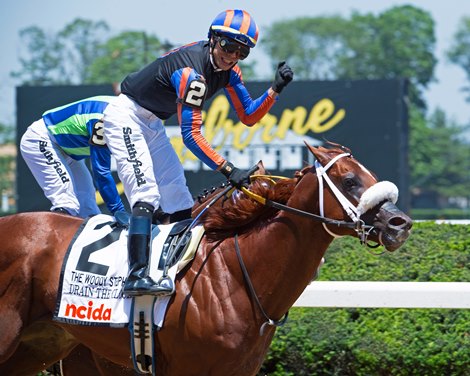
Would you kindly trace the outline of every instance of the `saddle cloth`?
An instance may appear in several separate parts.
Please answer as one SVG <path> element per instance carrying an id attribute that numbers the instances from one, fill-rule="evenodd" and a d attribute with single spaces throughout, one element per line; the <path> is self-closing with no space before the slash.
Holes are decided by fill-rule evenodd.
<path id="1" fill-rule="evenodd" d="M 128 325 L 131 312 L 132 299 L 122 295 L 122 288 L 128 275 L 127 248 L 127 241 L 128 233 L 127 228 L 118 225 L 112 216 L 101 214 L 87 219 L 77 232 L 69 247 L 62 267 L 56 309 L 54 315 L 54 320 L 75 324 L 117 327 L 123 327 Z M 157 268 L 160 259 L 162 247 L 174 224 L 154 226 L 152 232 L 150 267 L 150 275 L 155 281 L 161 277 L 162 271 Z M 193 227 L 190 243 L 180 261 L 170 268 L 169 276 L 174 279 L 177 273 L 185 267 L 193 258 L 204 231 L 201 225 Z M 154 307 L 154 324 L 161 327 L 170 297 L 157 298 Z"/>

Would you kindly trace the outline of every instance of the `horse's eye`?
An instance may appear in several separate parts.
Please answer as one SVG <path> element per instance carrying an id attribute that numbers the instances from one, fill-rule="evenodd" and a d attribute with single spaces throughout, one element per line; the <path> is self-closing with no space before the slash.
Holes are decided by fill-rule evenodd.
<path id="1" fill-rule="evenodd" d="M 345 180 L 344 178 L 343 184 L 346 190 L 350 190 L 356 186 L 357 185 L 355 179 L 351 178 L 346 178 Z"/>

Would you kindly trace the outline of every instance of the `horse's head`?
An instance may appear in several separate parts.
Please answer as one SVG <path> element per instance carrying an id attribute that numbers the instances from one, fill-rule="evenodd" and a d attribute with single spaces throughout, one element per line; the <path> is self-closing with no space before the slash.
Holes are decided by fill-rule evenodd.
<path id="1" fill-rule="evenodd" d="M 398 196 L 398 188 L 391 182 L 378 182 L 375 176 L 352 156 L 350 150 L 339 145 L 330 143 L 336 148 L 331 149 L 307 146 L 316 158 L 314 169 L 318 180 L 320 192 L 323 192 L 323 200 L 320 193 L 319 203 L 321 216 L 347 222 L 355 222 L 356 226 L 352 229 L 347 226 L 334 227 L 326 224 L 325 229 L 334 236 L 338 235 L 351 234 L 353 230 L 364 242 L 369 240 L 382 245 L 389 251 L 393 251 L 399 248 L 408 238 L 412 224 L 412 219 L 395 206 Z"/>

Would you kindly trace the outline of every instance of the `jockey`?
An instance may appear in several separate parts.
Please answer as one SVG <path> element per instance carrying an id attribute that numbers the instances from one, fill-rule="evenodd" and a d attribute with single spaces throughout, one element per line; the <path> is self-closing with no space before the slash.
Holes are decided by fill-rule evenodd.
<path id="1" fill-rule="evenodd" d="M 45 112 L 40 119 L 31 124 L 21 138 L 20 146 L 21 154 L 36 180 L 43 190 L 45 195 L 52 203 L 51 210 L 84 218 L 101 212 L 96 202 L 95 183 L 108 209 L 112 213 L 125 210 L 110 170 L 111 162 L 111 153 L 104 143 L 102 119 L 104 110 L 112 100 L 117 98 L 113 96 L 96 96 L 65 105 Z M 90 159 L 93 177 L 84 161 Z"/>
<path id="2" fill-rule="evenodd" d="M 206 165 L 226 176 L 234 186 L 239 187 L 249 179 L 248 173 L 239 169 L 216 152 L 201 133 L 202 121 L 202 109 L 205 101 L 222 89 L 240 120 L 248 126 L 254 125 L 270 110 L 280 92 L 293 79 L 293 71 L 284 61 L 278 65 L 273 84 L 258 98 L 253 100 L 245 87 L 238 61 L 246 58 L 258 41 L 258 28 L 253 18 L 245 10 L 228 10 L 219 14 L 209 27 L 208 40 L 192 43 L 170 51 L 138 71 L 127 76 L 121 84 L 121 93 L 115 102 L 109 105 L 104 114 L 104 138 L 117 162 L 119 176 L 132 209 L 128 245 L 130 273 L 124 286 L 124 294 L 131 296 L 146 294 L 161 295 L 173 293 L 169 286 L 161 286 L 151 279 L 148 273 L 148 265 L 152 214 L 158 208 L 169 214 L 171 222 L 191 217 L 191 209 L 194 202 L 187 186 L 182 165 L 167 136 L 162 121 L 177 113 L 183 141 L 186 147 Z"/>

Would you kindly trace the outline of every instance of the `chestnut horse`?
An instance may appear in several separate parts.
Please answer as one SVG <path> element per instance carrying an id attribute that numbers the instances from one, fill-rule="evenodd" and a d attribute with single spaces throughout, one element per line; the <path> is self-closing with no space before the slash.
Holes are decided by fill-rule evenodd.
<path id="1" fill-rule="evenodd" d="M 389 251 L 397 250 L 408 238 L 412 224 L 411 219 L 394 205 L 399 190 L 390 182 L 378 182 L 375 176 L 356 160 L 346 148 L 337 146 L 331 149 L 307 146 L 316 159 L 315 165 L 306 167 L 292 178 L 280 180 L 275 185 L 270 178 L 257 178 L 249 189 L 211 207 L 207 206 L 197 211 L 206 231 L 194 259 L 176 279 L 176 292 L 170 302 L 163 328 L 155 334 L 156 371 L 157 375 L 241 375 L 257 375 L 278 325 L 312 279 L 329 245 L 336 236 L 357 236 L 363 243 L 376 242 Z M 114 328 L 74 325 L 51 321 L 56 302 L 63 257 L 82 220 L 54 213 L 22 213 L 0 218 L 0 318 L 0 375 L 31 375 L 64 358 L 79 344 L 88 347 L 94 355 L 123 367 L 132 368 L 129 331 L 125 328 Z"/>

